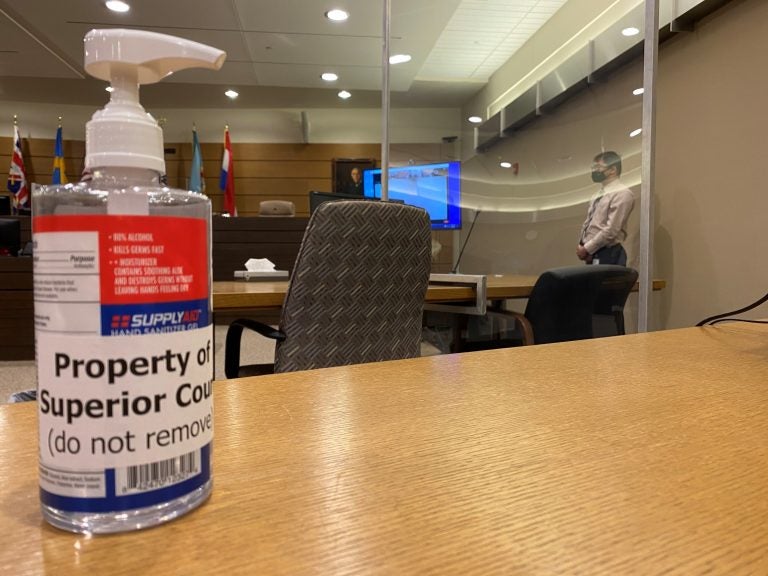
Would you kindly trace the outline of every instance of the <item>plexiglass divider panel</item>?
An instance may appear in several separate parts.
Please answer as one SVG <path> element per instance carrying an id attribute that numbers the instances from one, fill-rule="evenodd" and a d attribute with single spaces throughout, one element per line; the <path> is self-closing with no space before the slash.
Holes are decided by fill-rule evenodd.
<path id="1" fill-rule="evenodd" d="M 571 1 L 506 3 L 502 11 L 494 11 L 492 6 L 458 5 L 423 64 L 409 96 L 431 87 L 436 95 L 423 108 L 418 123 L 430 127 L 418 149 L 429 153 L 415 154 L 414 146 L 393 130 L 391 168 L 452 160 L 460 161 L 459 201 L 461 208 L 461 228 L 453 234 L 449 268 L 465 273 L 496 275 L 514 274 L 536 276 L 553 267 L 584 265 L 594 254 L 578 255 L 580 242 L 587 242 L 592 250 L 622 244 L 628 266 L 639 267 L 639 232 L 641 171 L 643 58 L 642 54 L 643 22 L 642 2 L 621 2 L 608 11 L 589 2 Z M 598 210 L 596 217 L 606 220 L 619 209 L 621 221 L 609 235 L 588 243 L 600 230 L 595 219 L 586 238 L 582 234 L 594 200 L 600 197 L 598 204 L 620 195 L 615 207 Z M 404 103 L 406 98 L 393 92 L 391 114 L 394 124 L 411 112 Z M 637 296 L 632 296 L 626 308 L 627 332 L 637 330 Z M 508 301 L 508 307 L 524 310 L 525 300 Z M 392 35 L 407 40 L 395 25 Z M 442 115 L 442 125 L 426 124 Z M 594 182 L 594 178 L 607 177 L 605 183 Z M 428 193 L 440 194 L 434 186 Z"/>

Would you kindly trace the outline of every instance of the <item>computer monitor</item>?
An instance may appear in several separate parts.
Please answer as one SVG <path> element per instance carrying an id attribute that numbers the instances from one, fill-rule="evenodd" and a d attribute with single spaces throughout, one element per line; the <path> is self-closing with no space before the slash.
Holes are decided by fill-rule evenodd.
<path id="1" fill-rule="evenodd" d="M 0 256 L 17 256 L 20 249 L 21 237 L 21 230 L 20 221 L 16 219 L 0 219 Z"/>
<path id="2" fill-rule="evenodd" d="M 318 206 L 323 203 L 328 201 L 351 200 L 371 200 L 371 198 L 366 198 L 362 196 L 318 191 L 309 191 L 309 202 L 310 214 L 314 213 Z"/>
<path id="3" fill-rule="evenodd" d="M 461 181 L 460 170 L 460 162 L 444 162 L 429 164 L 389 168 L 389 201 L 398 201 L 425 209 L 429 214 L 433 230 L 446 229 L 461 229 L 460 188 Z M 381 169 L 364 170 L 363 179 L 364 197 L 376 199 L 381 198 Z"/>

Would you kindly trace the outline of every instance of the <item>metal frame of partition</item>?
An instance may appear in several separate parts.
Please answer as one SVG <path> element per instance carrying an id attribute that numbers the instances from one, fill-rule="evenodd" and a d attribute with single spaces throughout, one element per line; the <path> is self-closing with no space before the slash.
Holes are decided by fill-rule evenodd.
<path id="1" fill-rule="evenodd" d="M 645 20 L 643 76 L 643 84 L 644 90 L 642 112 L 640 236 L 640 255 L 639 270 L 640 280 L 638 310 L 638 332 L 647 332 L 650 328 L 650 299 L 652 291 L 653 247 L 653 194 L 655 183 L 655 131 L 656 109 L 656 84 L 658 61 L 659 35 L 659 0 L 644 0 Z M 388 200 L 389 141 L 390 109 L 389 60 L 390 46 L 391 0 L 383 0 L 382 83 L 382 136 L 381 151 L 382 165 L 381 196 L 382 200 Z"/>
<path id="2" fill-rule="evenodd" d="M 650 328 L 650 299 L 652 288 L 651 274 L 653 267 L 653 192 L 655 188 L 655 131 L 656 109 L 656 84 L 658 60 L 659 12 L 658 0 L 645 0 L 645 41 L 644 45 L 643 80 L 642 138 L 641 151 L 641 190 L 640 223 L 640 259 L 639 266 L 640 280 L 638 310 L 638 332 L 647 332 Z"/>
<path id="3" fill-rule="evenodd" d="M 389 60 L 390 46 L 391 4 L 391 0 L 383 0 L 383 30 L 382 53 L 382 141 L 381 156 L 382 160 L 381 165 L 381 201 L 388 201 L 389 161 L 389 140 L 390 112 L 390 88 L 389 84 L 390 66 Z"/>

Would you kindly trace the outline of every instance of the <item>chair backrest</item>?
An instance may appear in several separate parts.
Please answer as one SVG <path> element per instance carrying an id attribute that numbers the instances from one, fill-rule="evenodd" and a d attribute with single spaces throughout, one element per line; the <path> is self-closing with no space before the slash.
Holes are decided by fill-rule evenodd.
<path id="1" fill-rule="evenodd" d="M 431 234 L 429 217 L 423 209 L 394 203 L 359 201 L 323 202 L 313 213 L 308 224 L 291 277 L 281 316 L 280 329 L 287 337 L 276 344 L 275 373 L 342 365 L 415 357 L 419 355 L 423 305 L 429 278 L 431 258 Z"/>
<path id="2" fill-rule="evenodd" d="M 292 201 L 276 200 L 268 200 L 259 202 L 259 217 L 295 217 L 295 205 Z"/>
<path id="3" fill-rule="evenodd" d="M 638 273 L 635 269 L 618 266 L 609 266 L 615 271 L 610 275 L 604 277 L 599 288 L 593 311 L 593 336 L 598 337 L 620 335 L 625 334 L 623 310 L 628 297 L 638 278 Z"/>
<path id="4" fill-rule="evenodd" d="M 18 219 L 4 218 L 0 218 L 0 255 L 4 255 L 17 256 L 20 249 L 21 231 L 20 221 Z"/>
<path id="5" fill-rule="evenodd" d="M 601 265 L 580 265 L 550 269 L 541 274 L 533 289 L 526 308 L 525 315 L 531 323 L 536 344 L 593 338 L 593 329 L 592 322 L 595 305 L 603 283 L 625 274 L 627 269 L 621 266 Z"/>

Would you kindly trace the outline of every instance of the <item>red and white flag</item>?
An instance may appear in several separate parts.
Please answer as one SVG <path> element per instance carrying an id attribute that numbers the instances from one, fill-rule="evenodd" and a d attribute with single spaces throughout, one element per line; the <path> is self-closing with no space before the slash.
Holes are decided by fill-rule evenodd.
<path id="1" fill-rule="evenodd" d="M 17 124 L 14 126 L 14 143 L 7 184 L 8 190 L 13 194 L 14 200 L 14 208 L 18 210 L 20 208 L 29 209 L 30 205 L 30 196 L 26 176 L 21 146 L 21 140 Z"/>
<path id="2" fill-rule="evenodd" d="M 220 188 L 224 193 L 223 211 L 231 216 L 238 216 L 235 198 L 233 168 L 233 160 L 228 126 L 225 130 L 225 139 L 221 173 L 220 176 Z"/>

